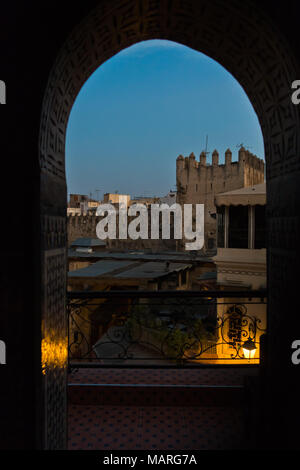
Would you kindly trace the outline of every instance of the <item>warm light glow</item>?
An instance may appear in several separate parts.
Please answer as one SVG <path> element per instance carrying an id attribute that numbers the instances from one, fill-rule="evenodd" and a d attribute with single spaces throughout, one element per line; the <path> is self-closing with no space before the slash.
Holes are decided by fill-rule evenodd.
<path id="1" fill-rule="evenodd" d="M 253 359 L 255 355 L 257 349 L 254 343 L 251 341 L 252 344 L 246 344 L 249 342 L 244 343 L 243 350 L 244 357 L 247 359 Z"/>
<path id="2" fill-rule="evenodd" d="M 41 352 L 42 372 L 45 376 L 47 370 L 57 368 L 57 367 L 61 368 L 65 366 L 67 361 L 68 353 L 68 345 L 67 338 L 59 341 L 52 340 L 49 336 L 43 339 L 41 345 Z"/>

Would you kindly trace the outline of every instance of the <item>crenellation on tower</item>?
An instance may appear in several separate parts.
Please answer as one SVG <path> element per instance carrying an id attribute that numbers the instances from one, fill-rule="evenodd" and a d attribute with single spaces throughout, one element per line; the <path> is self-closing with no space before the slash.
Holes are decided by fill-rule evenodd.
<path id="1" fill-rule="evenodd" d="M 243 162 L 245 162 L 246 158 L 246 150 L 243 146 L 239 149 L 238 156 L 238 161 L 242 163 Z"/>
<path id="2" fill-rule="evenodd" d="M 217 150 L 214 150 L 212 154 L 212 166 L 218 166 L 219 164 L 219 152 L 218 154 Z"/>
<path id="3" fill-rule="evenodd" d="M 206 154 L 203 150 L 200 155 L 199 162 L 200 162 L 200 166 L 206 166 Z"/>
<path id="4" fill-rule="evenodd" d="M 176 166 L 177 196 L 178 203 L 183 204 L 204 204 L 205 208 L 205 248 L 214 248 L 216 245 L 216 208 L 214 202 L 215 197 L 217 194 L 257 184 L 264 183 L 264 161 L 247 150 L 242 146 L 238 152 L 238 161 L 232 161 L 232 151 L 228 148 L 225 152 L 225 163 L 219 163 L 219 152 L 215 149 L 212 154 L 211 164 L 207 164 L 207 156 L 206 152 L 202 151 L 198 163 L 193 152 L 187 157 L 179 155 Z"/>
<path id="5" fill-rule="evenodd" d="M 225 153 L 225 166 L 227 167 L 231 165 L 232 161 L 232 153 L 230 149 L 228 148 Z"/>

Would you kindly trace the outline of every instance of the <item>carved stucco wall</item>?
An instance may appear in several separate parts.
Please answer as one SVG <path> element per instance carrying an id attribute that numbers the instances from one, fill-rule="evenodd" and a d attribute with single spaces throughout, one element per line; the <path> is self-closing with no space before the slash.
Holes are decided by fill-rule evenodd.
<path id="1" fill-rule="evenodd" d="M 249 2 L 210 0 L 147 0 L 115 1 L 105 0 L 83 20 L 67 39 L 59 54 L 50 74 L 42 109 L 40 136 L 41 204 L 42 223 L 45 228 L 43 236 L 45 254 L 43 271 L 51 273 L 51 278 L 64 279 L 64 261 L 53 263 L 51 253 L 56 257 L 59 248 L 62 256 L 65 244 L 66 191 L 65 168 L 65 140 L 68 118 L 75 99 L 81 87 L 97 67 L 122 49 L 140 41 L 155 38 L 173 40 L 202 52 L 216 60 L 234 75 L 246 92 L 258 116 L 264 137 L 267 168 L 267 185 L 269 244 L 268 258 L 269 308 L 269 365 L 285 366 L 286 357 L 278 352 L 277 334 L 282 330 L 282 315 L 285 295 L 293 284 L 291 277 L 291 264 L 295 258 L 296 243 L 299 232 L 299 186 L 296 173 L 300 170 L 299 149 L 299 109 L 290 102 L 290 83 L 300 76 L 299 64 L 295 62 L 284 40 L 279 33 Z M 52 414 L 48 428 L 45 447 L 58 448 L 65 446 L 64 431 L 60 432 L 60 439 L 57 438 L 57 426 L 65 426 L 60 415 L 65 409 L 58 396 L 65 393 L 65 364 L 57 368 L 56 374 L 47 376 L 45 398 L 47 412 Z M 52 289 L 44 285 L 43 322 L 51 322 L 52 328 L 60 336 L 66 326 L 64 315 L 64 284 L 58 281 Z M 51 400 L 61 404 L 54 410 Z M 48 308 L 50 295 L 52 308 Z"/>

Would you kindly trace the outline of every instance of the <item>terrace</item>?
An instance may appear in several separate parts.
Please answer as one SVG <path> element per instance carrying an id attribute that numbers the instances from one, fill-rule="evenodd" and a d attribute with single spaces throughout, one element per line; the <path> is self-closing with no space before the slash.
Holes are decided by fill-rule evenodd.
<path id="1" fill-rule="evenodd" d="M 266 291 L 152 291 L 68 292 L 69 334 L 68 422 L 69 430 L 68 449 L 214 449 L 247 448 L 253 441 L 253 411 L 255 405 L 248 395 L 250 387 L 255 388 L 259 376 L 260 346 L 260 337 L 264 330 L 260 328 L 261 320 L 246 313 L 247 306 L 266 305 Z M 219 302 L 231 312 L 227 317 L 218 318 L 218 306 Z M 250 340 L 254 349 L 244 349 Z M 233 321 L 237 331 L 231 330 Z M 225 344 L 228 354 L 223 353 Z"/>

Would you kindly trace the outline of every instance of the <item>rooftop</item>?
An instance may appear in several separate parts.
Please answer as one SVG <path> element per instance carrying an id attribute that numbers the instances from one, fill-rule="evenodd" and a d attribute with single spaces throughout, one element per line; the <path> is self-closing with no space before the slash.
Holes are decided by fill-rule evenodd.
<path id="1" fill-rule="evenodd" d="M 217 272 L 215 271 L 211 271 L 213 272 L 208 272 L 204 273 L 196 278 L 199 280 L 207 280 L 216 279 L 217 277 Z"/>
<path id="2" fill-rule="evenodd" d="M 90 265 L 90 266 L 72 271 L 68 272 L 68 278 L 83 278 L 81 277 L 89 278 L 98 278 L 103 276 L 107 276 L 109 274 L 112 276 L 121 269 L 122 270 L 128 268 L 132 265 L 132 267 L 135 263 L 128 261 L 117 261 L 108 260 L 104 261 L 100 261 Z"/>
<path id="3" fill-rule="evenodd" d="M 161 277 L 171 273 L 176 272 L 192 267 L 192 264 L 172 263 L 148 262 L 142 263 L 138 266 L 131 268 L 116 275 L 117 278 L 144 278 L 142 279 L 151 278 L 149 279 Z"/>
<path id="4" fill-rule="evenodd" d="M 192 263 L 196 261 L 208 262 L 212 261 L 210 257 L 201 255 L 200 254 L 196 255 L 186 252 L 171 252 L 171 251 L 159 253 L 149 253 L 141 251 L 127 252 L 107 252 L 109 251 L 102 252 L 84 253 L 80 253 L 70 248 L 68 251 L 69 258 L 75 257 L 78 258 L 89 258 L 108 259 L 112 259 L 142 261 L 159 261 L 157 262 L 167 261 L 181 263 Z"/>
<path id="5" fill-rule="evenodd" d="M 156 278 L 191 267 L 191 264 L 175 263 L 147 262 L 143 262 L 137 263 L 132 261 L 112 260 L 101 260 L 87 267 L 68 272 L 68 278 L 91 278 L 108 277 L 132 279 L 140 278 L 141 279 L 151 279 Z"/>
<path id="6" fill-rule="evenodd" d="M 262 183 L 253 186 L 241 188 L 236 190 L 231 191 L 217 194 L 215 198 L 215 202 L 217 206 L 226 205 L 255 205 L 257 204 L 262 205 L 266 205 L 266 183 Z"/>
<path id="7" fill-rule="evenodd" d="M 74 241 L 71 244 L 72 247 L 90 247 L 101 246 L 105 246 L 106 244 L 104 241 L 97 238 L 81 237 L 83 238 L 78 238 Z"/>

